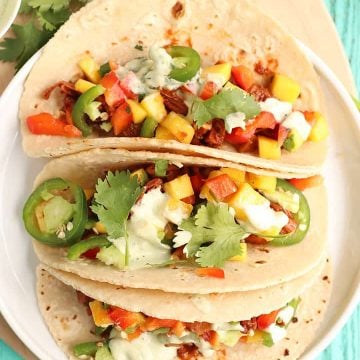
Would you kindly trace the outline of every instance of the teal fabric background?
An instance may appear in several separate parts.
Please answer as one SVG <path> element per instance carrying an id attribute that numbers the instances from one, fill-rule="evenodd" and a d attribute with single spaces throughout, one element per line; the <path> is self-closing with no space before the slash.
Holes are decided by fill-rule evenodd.
<path id="1" fill-rule="evenodd" d="M 360 42 L 358 37 L 360 32 L 360 0 L 324 0 L 335 22 L 350 62 L 358 90 L 360 88 Z M 357 309 L 342 331 L 338 335 L 334 341 L 323 353 L 317 360 L 356 360 L 360 359 L 360 304 Z M 17 360 L 21 358 L 15 354 L 0 340 L 0 360 Z"/>
<path id="2" fill-rule="evenodd" d="M 360 43 L 359 39 L 360 25 L 360 0 L 325 0 L 329 10 L 336 24 L 338 31 L 343 43 L 351 65 L 358 91 L 360 88 Z M 317 360 L 355 360 L 360 359 L 360 304 L 343 329 L 338 335 L 334 341 Z"/>

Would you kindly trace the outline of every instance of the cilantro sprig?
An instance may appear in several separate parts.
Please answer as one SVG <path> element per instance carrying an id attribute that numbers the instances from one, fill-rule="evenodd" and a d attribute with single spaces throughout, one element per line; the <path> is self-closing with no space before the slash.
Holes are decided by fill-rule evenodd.
<path id="1" fill-rule="evenodd" d="M 204 267 L 223 267 L 225 262 L 233 256 L 242 255 L 242 249 L 240 242 L 247 234 L 242 226 L 235 222 L 234 216 L 230 213 L 228 205 L 220 203 L 218 204 L 209 203 L 206 205 L 202 205 L 194 216 L 182 222 L 179 228 L 185 231 L 189 231 L 192 235 L 191 241 L 187 244 L 185 250 L 190 258 L 195 256 L 198 264 Z"/>
<path id="2" fill-rule="evenodd" d="M 14 62 L 16 70 L 19 70 L 34 53 L 35 53 L 51 38 L 61 25 L 67 21 L 72 12 L 77 10 L 91 0 L 22 0 L 20 9 L 20 13 L 27 15 L 28 20 L 24 25 L 14 24 L 11 26 L 14 33 L 14 38 L 5 38 L 0 44 L 0 61 L 7 62 Z"/>
<path id="3" fill-rule="evenodd" d="M 215 118 L 225 119 L 227 115 L 232 113 L 241 112 L 245 114 L 245 119 L 247 120 L 254 117 L 260 113 L 260 106 L 251 95 L 240 89 L 234 89 L 227 89 L 214 96 L 209 99 L 204 101 L 199 98 L 196 98 L 193 103 L 191 111 L 192 115 L 197 126 L 200 127 L 209 121 Z"/>
<path id="4" fill-rule="evenodd" d="M 131 209 L 142 192 L 142 187 L 139 185 L 136 177 L 131 175 L 129 171 L 117 171 L 114 173 L 109 171 L 104 180 L 99 179 L 96 187 L 96 191 L 94 195 L 94 203 L 91 207 L 91 210 L 98 216 L 99 220 L 105 227 L 110 238 L 115 239 L 122 237 L 124 237 L 126 241 L 126 259 L 129 259 L 128 248 L 127 221 Z"/>

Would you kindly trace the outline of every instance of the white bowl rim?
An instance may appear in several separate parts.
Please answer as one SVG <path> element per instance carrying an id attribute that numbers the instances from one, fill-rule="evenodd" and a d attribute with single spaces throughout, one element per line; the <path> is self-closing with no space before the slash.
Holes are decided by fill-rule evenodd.
<path id="1" fill-rule="evenodd" d="M 11 3 L 12 9 L 7 20 L 4 20 L 4 27 L 2 28 L 0 28 L 0 38 L 6 33 L 12 24 L 15 19 L 17 15 L 21 4 L 21 0 L 8 0 L 5 4 L 5 12 L 7 11 Z"/>

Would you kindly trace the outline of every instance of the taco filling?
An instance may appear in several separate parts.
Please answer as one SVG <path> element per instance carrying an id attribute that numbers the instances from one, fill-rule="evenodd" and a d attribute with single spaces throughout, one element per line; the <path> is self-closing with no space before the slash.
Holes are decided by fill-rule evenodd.
<path id="1" fill-rule="evenodd" d="M 268 314 L 264 314 L 247 320 L 213 324 L 206 322 L 184 322 L 176 320 L 154 318 L 139 312 L 132 312 L 94 300 L 79 292 L 77 292 L 79 301 L 86 306 L 94 321 L 93 333 L 102 337 L 102 341 L 81 343 L 74 346 L 73 353 L 78 358 L 94 357 L 98 359 L 114 360 L 123 358 L 132 359 L 148 358 L 161 359 L 190 359 L 207 358 L 226 359 L 226 349 L 233 347 L 240 343 L 249 343 L 262 345 L 270 347 L 287 336 L 287 329 L 290 324 L 299 320 L 294 316 L 301 298 L 296 298 L 283 307 Z M 148 357 L 150 352 L 153 357 Z"/>
<path id="2" fill-rule="evenodd" d="M 70 81 L 60 81 L 48 89 L 44 89 L 43 97 L 48 100 L 55 89 L 59 88 L 62 95 L 62 105 L 57 114 L 39 113 L 27 117 L 27 125 L 30 132 L 34 134 L 84 138 L 89 137 L 131 137 L 154 138 L 161 140 L 172 140 L 186 144 L 200 145 L 215 148 L 225 148 L 230 145 L 239 152 L 256 153 L 261 159 L 280 159 L 282 149 L 292 152 L 296 151 L 307 141 L 320 142 L 328 136 L 327 122 L 320 113 L 312 110 L 302 111 L 297 109 L 296 101 L 301 95 L 301 87 L 295 80 L 277 72 L 277 60 L 272 58 L 266 66 L 259 61 L 253 68 L 227 62 L 201 67 L 202 59 L 196 50 L 187 46 L 150 47 L 147 55 L 142 45 L 138 44 L 139 57 L 123 64 L 120 59 L 112 59 L 100 66 L 88 52 L 79 62 L 80 76 Z"/>
<path id="3" fill-rule="evenodd" d="M 270 244 L 276 246 L 292 245 L 302 241 L 308 231 L 310 222 L 310 210 L 305 196 L 289 182 L 275 177 L 258 175 L 231 168 L 187 166 L 171 164 L 166 160 L 159 160 L 143 166 L 137 166 L 121 171 L 108 171 L 103 178 L 99 178 L 95 187 L 83 189 L 79 185 L 61 178 L 54 178 L 44 181 L 31 195 L 24 206 L 23 217 L 26 229 L 36 240 L 50 246 L 67 248 L 67 258 L 76 262 L 80 257 L 121 268 L 139 268 L 149 266 L 170 266 L 178 263 L 198 266 L 196 273 L 200 276 L 224 277 L 223 267 L 227 261 L 246 261 L 247 246 Z M 304 180 L 292 180 L 298 186 L 306 186 L 315 182 Z"/>

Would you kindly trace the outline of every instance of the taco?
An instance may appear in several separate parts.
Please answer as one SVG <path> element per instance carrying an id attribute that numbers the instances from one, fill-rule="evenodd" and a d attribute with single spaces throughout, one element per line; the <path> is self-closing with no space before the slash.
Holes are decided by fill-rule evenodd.
<path id="1" fill-rule="evenodd" d="M 24 150 L 31 156 L 59 156 L 96 147 L 175 152 L 223 159 L 252 166 L 309 175 L 317 173 L 326 153 L 327 124 L 323 114 L 321 89 L 315 71 L 292 37 L 276 23 L 246 1 L 235 2 L 229 0 L 224 2 L 159 0 L 145 2 L 138 0 L 126 3 L 110 0 L 94 1 L 72 16 L 48 44 L 27 79 L 20 107 Z"/>
<path id="2" fill-rule="evenodd" d="M 331 288 L 329 264 L 323 270 L 323 263 L 313 273 L 283 285 L 255 291 L 220 294 L 196 295 L 169 293 L 156 290 L 149 290 L 122 288 L 81 278 L 76 275 L 40 265 L 37 271 L 38 279 L 37 289 L 39 306 L 45 321 L 57 343 L 66 354 L 73 359 L 96 355 L 96 358 L 103 359 L 139 359 L 239 359 L 245 357 L 251 359 L 297 359 L 311 341 L 326 309 Z"/>
<path id="3" fill-rule="evenodd" d="M 130 152 L 122 150 L 97 149 L 56 159 L 46 165 L 36 180 L 35 189 L 24 206 L 23 217 L 26 229 L 34 238 L 34 248 L 41 262 L 58 269 L 74 273 L 85 278 L 136 288 L 150 288 L 176 292 L 199 293 L 240 291 L 262 288 L 294 279 L 310 271 L 323 259 L 326 246 L 326 200 L 324 190 L 320 185 L 301 192 L 288 181 L 271 176 L 265 176 L 239 170 L 235 165 L 223 161 L 162 153 Z M 295 181 L 297 187 L 299 182 L 306 183 L 306 178 Z"/>

